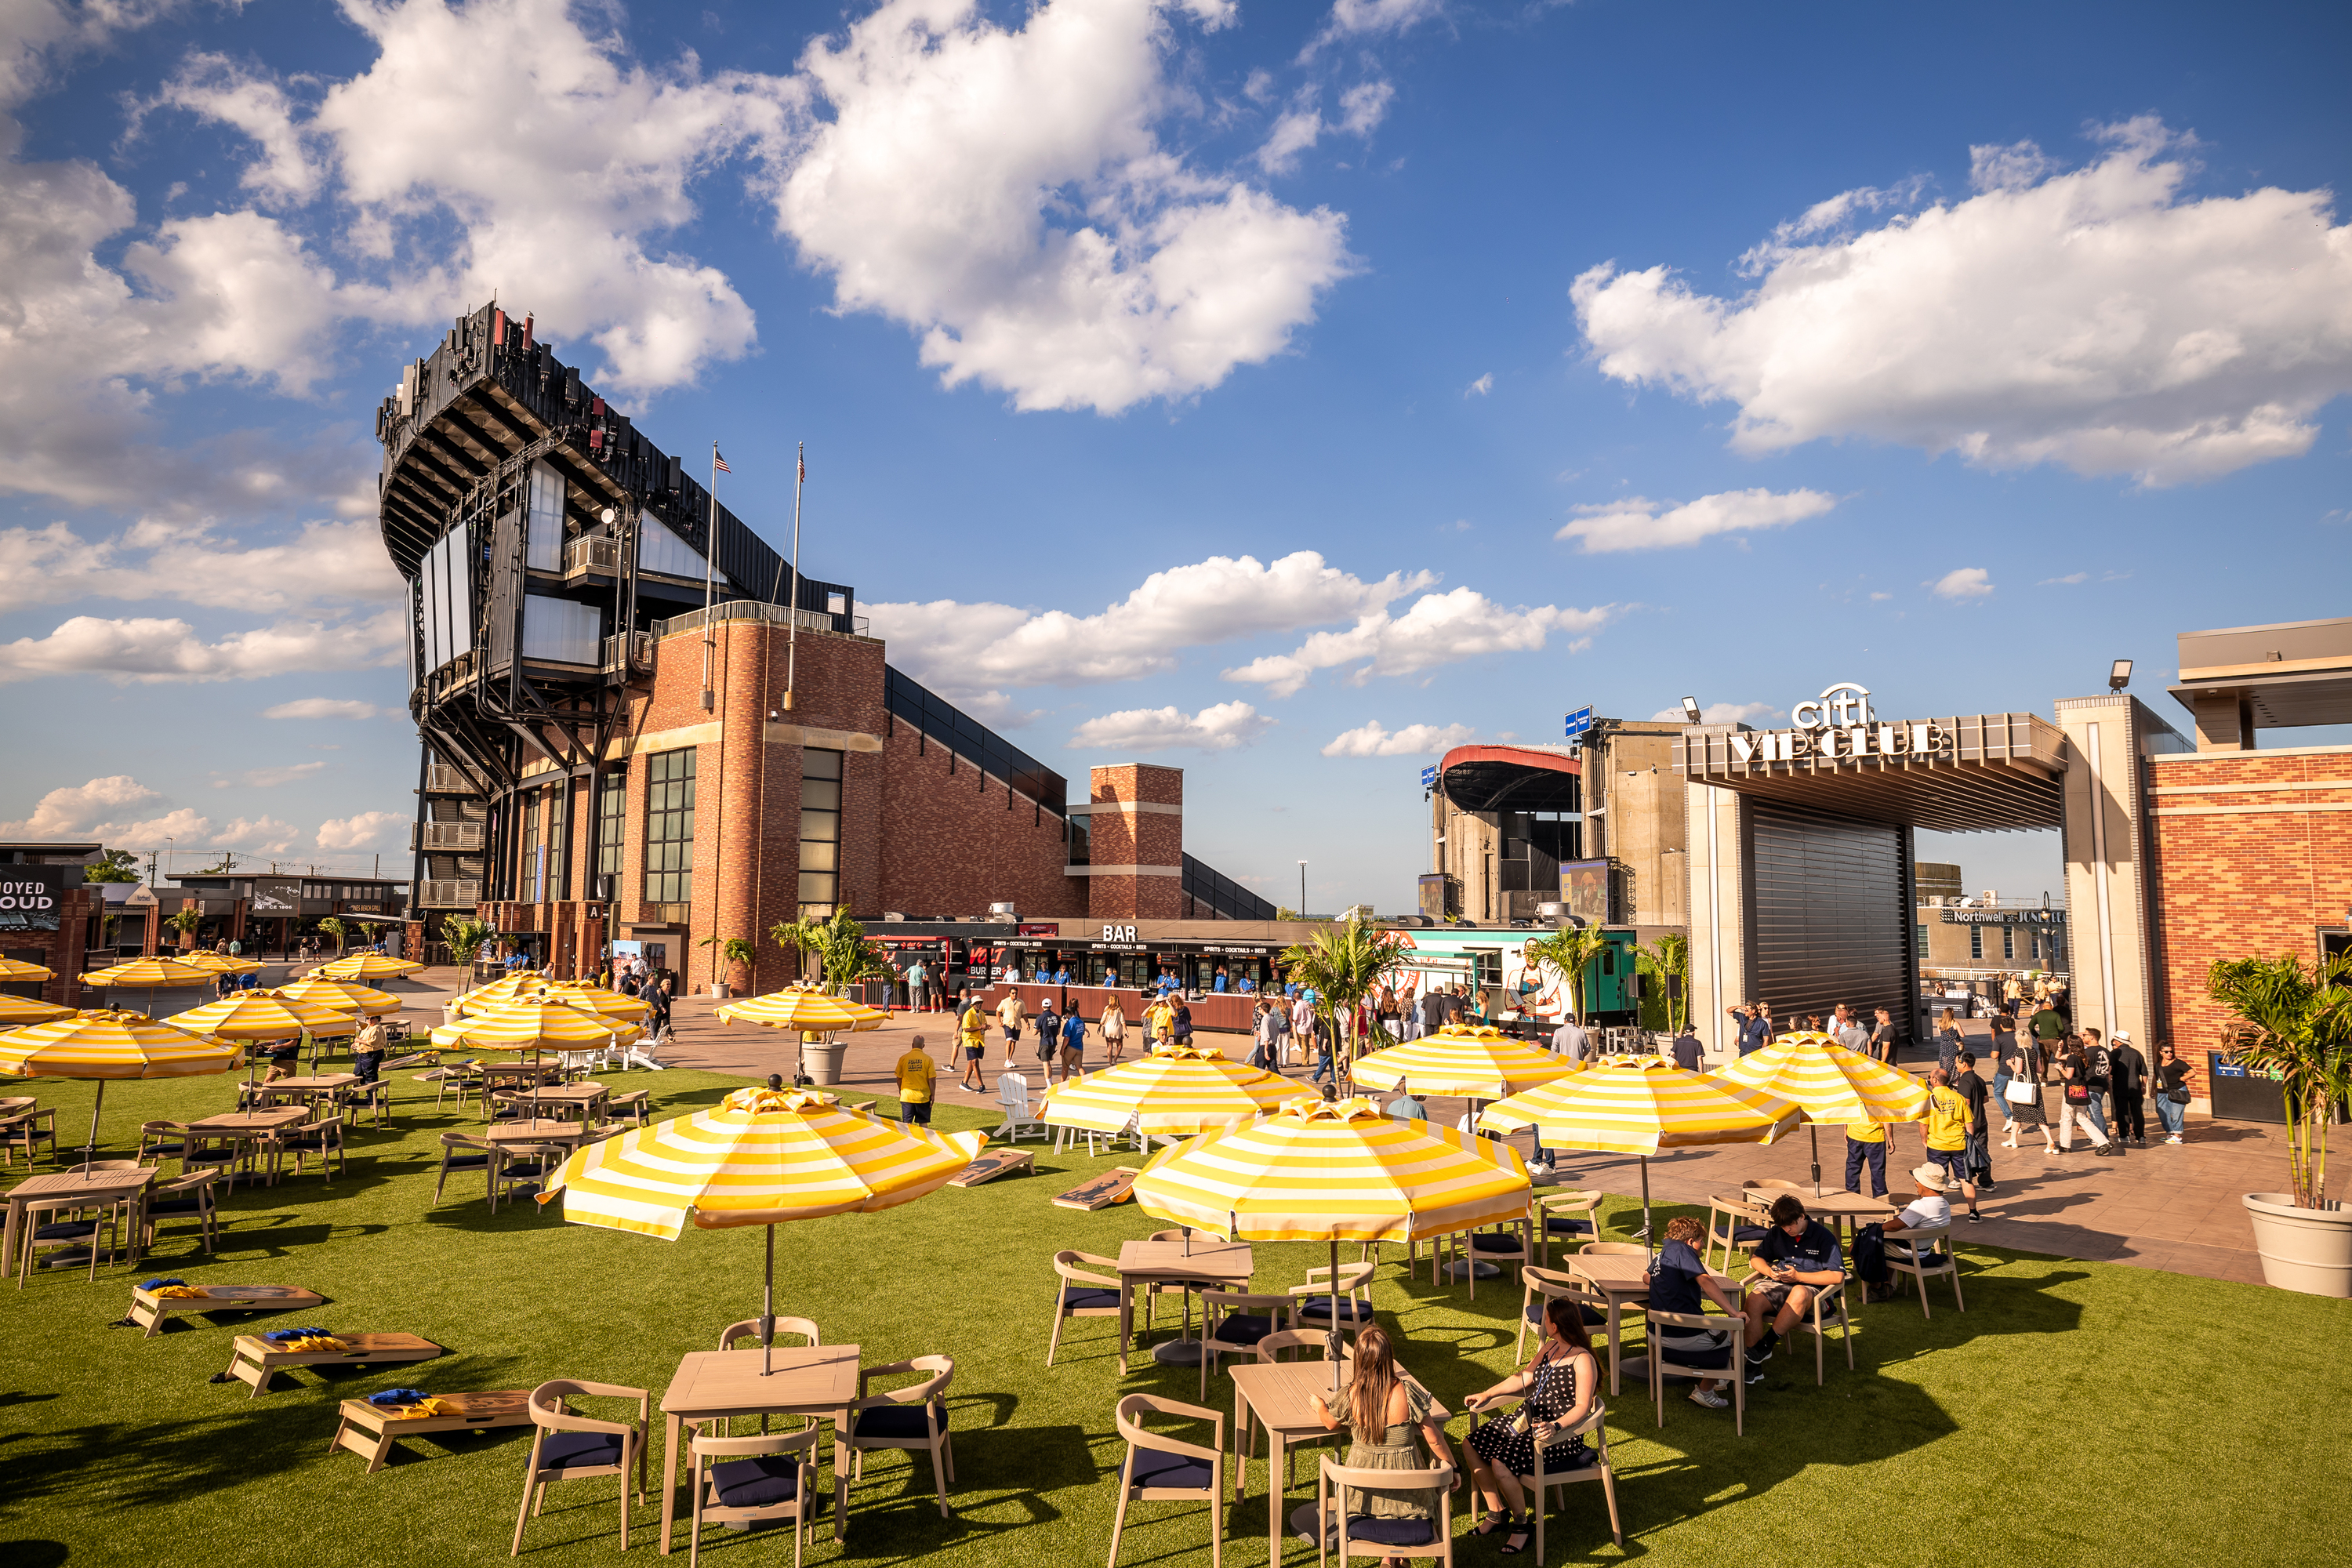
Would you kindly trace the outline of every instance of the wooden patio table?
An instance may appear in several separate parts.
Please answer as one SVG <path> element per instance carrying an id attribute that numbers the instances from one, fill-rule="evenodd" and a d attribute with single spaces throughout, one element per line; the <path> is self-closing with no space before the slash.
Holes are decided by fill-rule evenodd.
<path id="1" fill-rule="evenodd" d="M 846 1452 L 843 1441 L 850 1406 L 859 1397 L 860 1346 L 851 1344 L 701 1352 L 687 1354 L 660 1402 L 665 1418 L 660 1552 L 669 1554 L 678 1500 L 677 1474 L 683 1425 L 738 1416 L 805 1414 L 834 1421 L 835 1532 L 837 1540 L 845 1536 Z"/>
<path id="2" fill-rule="evenodd" d="M 9 1191 L 5 1230 L 0 1277 L 14 1273 L 25 1209 L 33 1199 L 86 1195 L 93 1207 L 113 1203 L 149 1185 L 158 1173 L 152 1166 L 131 1171 L 104 1171 L 87 1173 L 58 1172 L 28 1177 Z M 129 1259 L 135 1263 L 141 1252 L 136 1233 L 128 1237 Z"/>
<path id="3" fill-rule="evenodd" d="M 1235 1365 L 1229 1370 L 1234 1391 L 1235 1462 L 1234 1475 L 1235 1501 L 1244 1496 L 1248 1422 L 1253 1418 L 1269 1431 L 1268 1489 L 1270 1564 L 1279 1568 L 1286 1520 L 1283 1507 L 1287 1489 L 1284 1479 L 1287 1443 L 1330 1435 L 1313 1411 L 1312 1397 L 1320 1394 L 1329 1400 L 1334 1373 L 1330 1362 L 1300 1360 Z M 1432 1395 L 1430 1416 L 1441 1426 L 1451 1417 L 1451 1412 Z M 1421 1386 L 1410 1373 L 1403 1373 L 1406 1383 Z"/>
<path id="4" fill-rule="evenodd" d="M 1621 1322 L 1624 1307 L 1646 1301 L 1650 1287 L 1648 1257 L 1638 1255 L 1602 1254 L 1595 1255 L 1580 1253 L 1562 1259 L 1565 1269 L 1587 1280 L 1609 1300 L 1608 1316 L 1610 1394 L 1612 1397 L 1620 1392 Z M 1736 1298 L 1741 1288 L 1739 1282 L 1728 1275 L 1711 1273 L 1707 1277 Z"/>
<path id="5" fill-rule="evenodd" d="M 310 1114 L 307 1107 L 296 1106 L 218 1114 L 187 1125 L 189 1133 L 200 1136 L 228 1136 L 240 1142 L 258 1143 L 270 1142 L 279 1134 L 304 1122 Z M 273 1162 L 267 1175 L 267 1184 L 277 1184 L 280 1172 Z"/>
<path id="6" fill-rule="evenodd" d="M 1249 1244 L 1212 1241 L 1128 1241 L 1122 1245 L 1116 1267 L 1124 1284 L 1152 1283 L 1184 1287 L 1184 1321 L 1178 1339 L 1155 1348 L 1153 1358 L 1166 1364 L 1197 1365 L 1201 1348 L 1191 1336 L 1191 1290 L 1195 1282 L 1207 1281 L 1246 1291 L 1255 1271 L 1254 1257 Z M 1121 1356 L 1132 1333 L 1131 1296 L 1123 1290 L 1121 1330 Z"/>

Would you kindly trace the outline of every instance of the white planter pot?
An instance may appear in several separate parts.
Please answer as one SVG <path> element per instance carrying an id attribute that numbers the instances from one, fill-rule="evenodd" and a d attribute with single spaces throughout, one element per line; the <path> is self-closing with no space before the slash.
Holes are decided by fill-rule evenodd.
<path id="1" fill-rule="evenodd" d="M 709 987 L 709 995 L 714 998 L 724 999 L 729 996 L 729 989 L 725 982 L 712 982 Z"/>
<path id="2" fill-rule="evenodd" d="M 2323 1210 L 2294 1207 L 2288 1194 L 2249 1194 L 2242 1198 L 2250 1217 L 2266 1282 L 2273 1287 L 2326 1297 L 2352 1299 L 2352 1211 L 2335 1202 Z"/>
<path id="3" fill-rule="evenodd" d="M 804 1070 L 815 1085 L 830 1088 L 839 1083 L 846 1047 L 845 1042 L 829 1041 L 804 1044 L 803 1050 Z"/>

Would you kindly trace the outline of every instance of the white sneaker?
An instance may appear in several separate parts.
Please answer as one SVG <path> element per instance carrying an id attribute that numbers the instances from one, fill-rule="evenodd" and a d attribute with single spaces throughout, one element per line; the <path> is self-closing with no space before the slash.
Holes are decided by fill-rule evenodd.
<path id="1" fill-rule="evenodd" d="M 1688 1397 L 1690 1402 L 1712 1409 L 1727 1408 L 1731 1402 L 1717 1392 L 1695 1386 Z"/>
<path id="2" fill-rule="evenodd" d="M 2177 1145 L 2183 1143 L 2184 1140 L 2179 1133 L 2168 1136 L 2164 1141 L 2166 1143 Z"/>

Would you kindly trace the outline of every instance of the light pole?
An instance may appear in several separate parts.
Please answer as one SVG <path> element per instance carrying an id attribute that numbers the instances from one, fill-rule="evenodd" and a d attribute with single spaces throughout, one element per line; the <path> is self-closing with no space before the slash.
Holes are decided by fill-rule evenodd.
<path id="1" fill-rule="evenodd" d="M 1297 863 L 1300 869 L 1301 888 L 1301 899 L 1298 913 L 1301 920 L 1306 919 L 1307 888 L 1307 859 L 1300 858 Z"/>

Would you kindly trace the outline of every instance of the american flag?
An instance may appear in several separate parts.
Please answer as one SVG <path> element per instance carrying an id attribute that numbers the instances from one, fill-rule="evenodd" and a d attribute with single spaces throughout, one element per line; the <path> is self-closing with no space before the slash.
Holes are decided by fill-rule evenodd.
<path id="1" fill-rule="evenodd" d="M 798 479 L 804 482 L 806 472 L 804 456 L 799 459 L 798 468 Z"/>
<path id="2" fill-rule="evenodd" d="M 714 444 L 714 468 L 717 472 L 731 474 L 731 470 Z"/>

